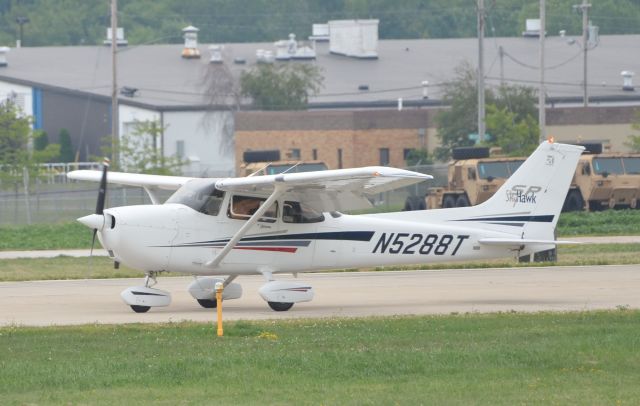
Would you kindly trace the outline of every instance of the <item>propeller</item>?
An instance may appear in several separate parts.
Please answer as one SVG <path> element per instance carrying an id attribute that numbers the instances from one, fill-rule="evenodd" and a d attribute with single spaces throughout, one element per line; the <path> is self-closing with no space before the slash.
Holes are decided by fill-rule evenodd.
<path id="1" fill-rule="evenodd" d="M 108 168 L 110 163 L 109 159 L 105 157 L 103 163 L 103 169 L 99 187 L 98 196 L 95 213 L 78 219 L 79 222 L 93 229 L 92 243 L 91 246 L 90 257 L 92 257 L 95 244 L 96 237 L 98 230 L 102 230 L 105 221 L 104 210 L 106 198 L 107 182 L 107 176 Z"/>

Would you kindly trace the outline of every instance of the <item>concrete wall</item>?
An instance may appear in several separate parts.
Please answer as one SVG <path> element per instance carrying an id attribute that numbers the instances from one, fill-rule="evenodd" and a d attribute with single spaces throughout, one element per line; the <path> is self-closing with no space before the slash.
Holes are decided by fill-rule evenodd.
<path id="1" fill-rule="evenodd" d="M 164 112 L 163 115 L 166 128 L 164 141 L 165 145 L 165 152 L 167 156 L 176 154 L 178 141 L 183 141 L 185 157 L 192 161 L 191 165 L 183 171 L 186 175 L 199 176 L 222 177 L 233 176 L 235 167 L 234 148 L 234 121 L 232 112 L 225 111 L 203 112 L 188 112 Z"/>
<path id="2" fill-rule="evenodd" d="M 7 82 L 0 81 L 0 102 L 10 98 L 14 99 L 25 115 L 29 116 L 33 116 L 33 107 L 32 88 Z"/>

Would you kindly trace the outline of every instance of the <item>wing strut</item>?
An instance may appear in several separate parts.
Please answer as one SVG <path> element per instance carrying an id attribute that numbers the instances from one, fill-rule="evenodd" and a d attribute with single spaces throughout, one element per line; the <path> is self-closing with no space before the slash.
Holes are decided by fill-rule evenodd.
<path id="1" fill-rule="evenodd" d="M 246 222 L 236 233 L 215 258 L 205 264 L 205 266 L 213 268 L 217 267 L 224 258 L 248 231 L 258 220 L 284 192 L 284 187 L 276 184 L 274 190 L 270 196 Z"/>

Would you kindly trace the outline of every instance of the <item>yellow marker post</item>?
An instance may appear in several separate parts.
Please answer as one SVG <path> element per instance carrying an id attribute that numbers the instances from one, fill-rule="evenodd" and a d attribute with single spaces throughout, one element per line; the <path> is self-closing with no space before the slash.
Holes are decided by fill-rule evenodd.
<path id="1" fill-rule="evenodd" d="M 215 286 L 216 291 L 217 313 L 217 336 L 223 336 L 223 332 L 222 311 L 222 301 L 223 283 L 217 282 Z"/>

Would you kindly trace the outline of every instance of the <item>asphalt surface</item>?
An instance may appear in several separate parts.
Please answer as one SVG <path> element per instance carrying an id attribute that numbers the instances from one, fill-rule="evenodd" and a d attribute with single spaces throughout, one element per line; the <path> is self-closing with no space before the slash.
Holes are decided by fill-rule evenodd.
<path id="1" fill-rule="evenodd" d="M 549 311 L 574 311 L 600 309 L 615 309 L 619 307 L 640 308 L 640 265 L 622 265 L 618 266 L 587 266 L 461 270 L 446 270 L 302 274 L 299 280 L 314 287 L 317 296 L 310 302 L 296 304 L 289 312 L 273 312 L 256 292 L 264 282 L 261 276 L 240 277 L 235 281 L 243 285 L 243 298 L 224 302 L 224 318 L 229 320 L 250 319 L 312 318 L 423 314 L 440 314 L 473 312 L 521 311 L 526 312 Z M 98 323 L 176 322 L 184 320 L 211 321 L 215 320 L 215 310 L 201 308 L 185 290 L 193 278 L 187 277 L 160 278 L 157 287 L 172 292 L 173 302 L 169 307 L 155 308 L 144 314 L 133 313 L 120 299 L 120 292 L 128 286 L 142 285 L 142 279 L 10 282 L 0 283 L 0 325 L 31 325 L 35 326 Z M 276 279 L 290 279 L 285 275 Z"/>

